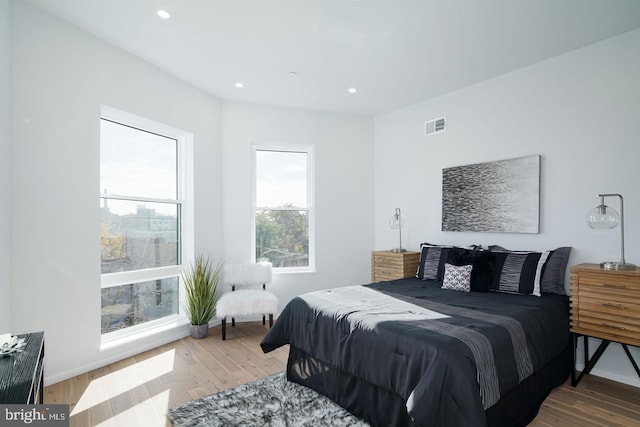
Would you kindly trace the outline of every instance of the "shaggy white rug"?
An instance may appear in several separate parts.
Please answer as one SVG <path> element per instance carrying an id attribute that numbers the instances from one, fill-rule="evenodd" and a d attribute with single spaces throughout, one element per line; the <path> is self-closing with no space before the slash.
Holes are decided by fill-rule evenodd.
<path id="1" fill-rule="evenodd" d="M 280 373 L 181 405 L 168 411 L 168 416 L 175 426 L 215 426 L 289 426 L 293 427 L 306 426 L 343 426 L 366 427 L 367 423 L 351 414 L 329 399 L 306 387 L 287 381 L 284 373 Z"/>

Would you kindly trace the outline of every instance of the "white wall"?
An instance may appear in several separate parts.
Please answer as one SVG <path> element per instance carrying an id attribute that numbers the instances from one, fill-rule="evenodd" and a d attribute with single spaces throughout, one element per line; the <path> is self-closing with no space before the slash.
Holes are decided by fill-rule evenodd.
<path id="1" fill-rule="evenodd" d="M 188 333 L 186 326 L 161 336 L 100 352 L 100 261 L 98 224 L 99 220 L 99 121 L 101 104 L 109 106 L 193 133 L 195 149 L 195 252 L 211 253 L 215 260 L 222 255 L 221 207 L 222 163 L 221 125 L 222 106 L 220 101 L 150 65 L 24 2 L 13 2 L 13 126 L 11 224 L 14 238 L 11 243 L 12 267 L 12 332 L 46 331 L 46 382 L 54 382 Z"/>
<path id="2" fill-rule="evenodd" d="M 11 188 L 10 184 L 11 126 L 11 67 L 10 63 L 11 51 L 11 37 L 10 0 L 0 0 L 0 334 L 10 332 L 10 305 L 11 289 L 10 282 L 11 278 L 10 269 L 11 264 L 10 241 L 10 192 Z"/>
<path id="3" fill-rule="evenodd" d="M 499 244 L 511 249 L 549 249 L 566 245 L 574 247 L 570 264 L 620 259 L 620 236 L 618 228 L 611 232 L 594 232 L 584 224 L 587 211 L 598 204 L 597 192 L 621 193 L 625 198 L 626 261 L 640 264 L 640 169 L 637 162 L 640 157 L 640 29 L 631 32 L 407 108 L 375 117 L 375 175 L 376 189 L 375 212 L 375 245 L 377 249 L 394 247 L 396 235 L 386 224 L 395 207 L 401 207 L 407 216 L 406 239 L 410 248 L 416 249 L 421 241 L 457 244 Z M 443 168 L 474 163 L 525 156 L 541 154 L 540 234 L 465 233 L 441 231 L 441 176 Z M 607 351 L 593 372 L 636 385 L 640 383 L 618 344 Z M 447 116 L 447 132 L 427 137 L 423 136 L 424 121 Z M 611 199 L 609 204 L 618 209 L 618 200 Z M 635 357 L 640 357 L 640 352 L 634 348 Z"/>
<path id="4" fill-rule="evenodd" d="M 224 167 L 223 197 L 225 262 L 249 262 L 251 258 L 251 148 L 253 144 L 288 146 L 313 146 L 315 151 L 316 261 L 316 273 L 280 274 L 274 277 L 272 289 L 279 296 L 281 306 L 297 295 L 305 292 L 339 286 L 366 283 L 370 282 L 370 252 L 373 246 L 373 119 L 369 118 L 224 102 L 223 113 Z"/>

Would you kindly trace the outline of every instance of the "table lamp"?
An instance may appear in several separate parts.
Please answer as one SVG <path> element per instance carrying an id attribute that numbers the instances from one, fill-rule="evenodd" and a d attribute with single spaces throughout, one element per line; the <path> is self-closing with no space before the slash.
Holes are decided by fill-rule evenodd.
<path id="1" fill-rule="evenodd" d="M 401 230 L 404 225 L 404 219 L 401 215 L 401 209 L 396 207 L 394 215 L 390 217 L 389 222 L 389 226 L 393 229 L 398 229 L 399 235 L 399 244 L 398 248 L 390 250 L 397 253 L 406 252 L 406 249 L 402 249 L 402 243 Z"/>
<path id="2" fill-rule="evenodd" d="M 622 195 L 618 194 L 599 194 L 600 200 L 600 204 L 589 211 L 586 218 L 588 226 L 594 229 L 613 229 L 620 223 L 621 237 L 621 258 L 620 262 L 601 262 L 600 267 L 607 270 L 624 270 L 635 269 L 636 265 L 630 263 L 626 263 L 624 252 L 624 204 Z M 620 214 L 612 207 L 605 205 L 604 201 L 605 197 L 619 197 L 620 201 Z"/>

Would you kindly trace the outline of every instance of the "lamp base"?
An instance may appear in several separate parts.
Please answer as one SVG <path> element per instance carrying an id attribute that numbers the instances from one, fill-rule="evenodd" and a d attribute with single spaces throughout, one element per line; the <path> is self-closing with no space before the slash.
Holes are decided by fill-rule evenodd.
<path id="1" fill-rule="evenodd" d="M 631 270 L 636 269 L 637 265 L 629 263 L 613 262 L 603 262 L 600 264 L 600 268 L 607 270 Z"/>
<path id="2" fill-rule="evenodd" d="M 395 248 L 390 250 L 392 251 L 390 252 L 397 253 L 402 253 L 407 251 L 406 249 L 400 248 Z"/>

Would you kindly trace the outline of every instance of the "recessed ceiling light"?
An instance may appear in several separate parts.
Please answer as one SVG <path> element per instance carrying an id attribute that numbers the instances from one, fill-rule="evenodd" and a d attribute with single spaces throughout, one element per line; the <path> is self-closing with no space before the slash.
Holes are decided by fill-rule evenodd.
<path id="1" fill-rule="evenodd" d="M 238 88 L 243 88 L 244 86 L 244 84 L 240 82 L 236 82 L 238 83 L 235 83 L 235 87 Z"/>
<path id="2" fill-rule="evenodd" d="M 171 17 L 170 13 L 164 10 L 158 10 L 157 13 L 158 16 L 164 19 L 168 19 Z"/>
<path id="3" fill-rule="evenodd" d="M 349 88 L 348 91 L 349 93 L 353 94 L 357 92 L 357 89 L 355 88 Z"/>
<path id="4" fill-rule="evenodd" d="M 298 73 L 294 71 L 291 71 L 288 73 L 289 77 L 294 78 L 296 78 L 298 75 Z"/>

